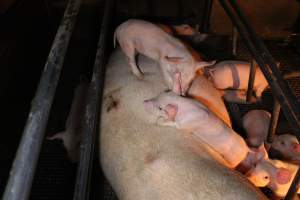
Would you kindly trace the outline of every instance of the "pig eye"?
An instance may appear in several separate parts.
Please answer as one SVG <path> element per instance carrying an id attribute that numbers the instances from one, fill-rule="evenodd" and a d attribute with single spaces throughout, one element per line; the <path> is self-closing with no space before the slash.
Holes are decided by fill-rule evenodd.
<path id="1" fill-rule="evenodd" d="M 264 179 L 266 179 L 266 180 L 270 178 L 267 176 L 265 176 Z"/>
<path id="2" fill-rule="evenodd" d="M 285 145 L 285 142 L 283 141 L 280 142 L 281 145 Z"/>
<path id="3" fill-rule="evenodd" d="M 162 110 L 162 107 L 159 106 L 158 109 L 161 110 Z"/>

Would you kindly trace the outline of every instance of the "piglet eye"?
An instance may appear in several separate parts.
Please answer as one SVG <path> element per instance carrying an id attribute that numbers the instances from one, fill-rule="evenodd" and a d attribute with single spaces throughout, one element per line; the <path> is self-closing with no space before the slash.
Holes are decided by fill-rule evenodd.
<path id="1" fill-rule="evenodd" d="M 284 141 L 281 141 L 280 143 L 281 145 L 285 145 Z"/>
<path id="2" fill-rule="evenodd" d="M 159 110 L 162 110 L 162 107 L 159 106 L 159 108 L 158 106 Z"/>
<path id="3" fill-rule="evenodd" d="M 265 176 L 264 179 L 266 179 L 266 180 L 270 178 L 267 176 Z"/>

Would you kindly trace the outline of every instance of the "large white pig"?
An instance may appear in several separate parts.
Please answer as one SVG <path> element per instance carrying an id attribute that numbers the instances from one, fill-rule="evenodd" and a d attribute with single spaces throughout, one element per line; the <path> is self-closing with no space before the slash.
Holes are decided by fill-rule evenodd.
<path id="1" fill-rule="evenodd" d="M 262 144 L 263 144 L 267 137 L 271 117 L 270 113 L 264 110 L 252 110 L 248 112 L 243 116 L 243 128 L 245 129 L 247 136 L 247 144 L 253 147 L 258 147 Z"/>
<path id="2" fill-rule="evenodd" d="M 195 145 L 176 129 L 168 127 L 159 127 L 154 124 L 155 120 L 144 109 L 143 104 L 143 100 L 157 95 L 167 88 L 163 85 L 163 78 L 158 69 L 154 67 L 155 63 L 145 57 L 141 57 L 141 69 L 149 75 L 142 80 L 137 80 L 126 66 L 125 56 L 119 51 L 115 51 L 111 57 L 108 64 L 106 74 L 101 120 L 100 135 L 100 152 L 101 164 L 105 175 L 111 184 L 118 197 L 119 200 L 196 200 L 200 199 L 213 200 L 231 200 L 235 199 L 244 200 L 250 200 L 265 199 L 265 197 L 243 177 L 236 172 L 228 169 L 214 160 L 207 149 L 205 144 L 199 142 Z"/>
<path id="3" fill-rule="evenodd" d="M 289 134 L 285 134 L 281 135 L 275 135 L 271 144 L 271 152 L 276 151 L 280 158 L 284 158 L 283 159 L 297 164 L 300 164 L 300 145 L 298 140 L 296 136 Z"/>
<path id="4" fill-rule="evenodd" d="M 71 107 L 68 115 L 65 127 L 65 131 L 59 132 L 47 138 L 49 140 L 59 139 L 63 141 L 63 144 L 67 151 L 68 155 L 69 158 L 71 162 L 77 162 L 79 158 L 79 151 L 82 134 L 82 130 L 84 111 L 86 105 L 86 101 L 88 90 L 89 85 L 87 81 L 83 80 L 80 83 L 75 89 Z"/>
<path id="5" fill-rule="evenodd" d="M 172 92 L 164 92 L 158 96 L 144 101 L 145 108 L 148 112 L 156 117 L 159 125 L 176 127 L 177 129 L 182 130 L 187 133 L 191 133 L 195 135 L 214 149 L 226 160 L 231 168 L 235 167 L 247 157 L 249 150 L 243 138 L 236 133 L 229 127 L 226 125 L 214 114 L 205 106 L 196 100 L 179 96 Z"/>
<path id="6" fill-rule="evenodd" d="M 231 60 L 229 61 L 223 61 L 218 63 L 211 68 L 208 68 L 208 74 L 210 78 L 210 79 L 214 84 L 216 88 L 221 89 L 232 89 L 247 90 L 250 71 L 250 63 L 242 61 L 237 61 Z M 261 97 L 264 90 L 268 87 L 268 83 L 259 67 L 257 67 L 255 75 L 255 78 L 253 87 L 253 91 L 254 91 L 257 98 Z"/>
<path id="7" fill-rule="evenodd" d="M 141 20 L 131 19 L 118 26 L 114 34 L 114 40 L 117 40 L 123 51 L 127 57 L 127 59 L 132 71 L 137 77 L 142 78 L 143 74 L 137 66 L 135 56 L 138 53 L 145 55 L 157 61 L 158 62 L 165 79 L 167 86 L 175 92 L 175 93 L 184 95 L 190 85 L 196 74 L 196 71 L 206 66 L 212 65 L 216 62 L 199 62 L 195 61 L 190 53 L 182 42 L 165 32 L 157 26 L 149 22 Z"/>

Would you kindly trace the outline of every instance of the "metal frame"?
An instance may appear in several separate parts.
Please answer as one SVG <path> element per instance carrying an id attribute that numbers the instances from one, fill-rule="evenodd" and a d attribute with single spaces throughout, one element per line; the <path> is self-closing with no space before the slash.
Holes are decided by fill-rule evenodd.
<path id="1" fill-rule="evenodd" d="M 87 104 L 85 112 L 85 118 L 83 126 L 83 135 L 81 144 L 80 149 L 80 156 L 74 193 L 73 200 L 84 200 L 89 199 L 89 194 L 91 174 L 94 154 L 94 150 L 96 141 L 97 130 L 99 122 L 99 115 L 101 112 L 101 102 L 103 90 L 105 70 L 106 55 L 108 32 L 109 28 L 110 28 L 114 5 L 114 0 L 106 0 L 104 14 L 100 30 L 100 34 L 94 66 L 92 79 L 89 88 Z"/>
<path id="2" fill-rule="evenodd" d="M 28 199 L 30 193 L 32 182 L 44 136 L 45 131 L 51 107 L 63 64 L 65 55 L 81 4 L 81 0 L 70 0 L 65 11 L 63 18 L 59 27 L 42 74 L 34 99 L 33 99 L 31 108 L 16 155 L 10 174 L 10 176 L 3 196 L 3 200 L 22 200 Z"/>
<path id="3" fill-rule="evenodd" d="M 269 52 L 262 41 L 253 30 L 240 9 L 235 0 L 219 0 L 222 6 L 234 25 L 237 29 L 243 41 L 250 52 L 258 64 L 268 82 L 271 87 L 273 94 L 276 99 L 274 102 L 275 110 L 272 117 L 273 119 L 270 126 L 272 129 L 270 131 L 271 134 L 267 137 L 270 142 L 272 139 L 272 134 L 275 132 L 279 114 L 280 105 L 287 119 L 292 130 L 299 140 L 300 136 L 300 103 L 288 85 L 284 80 L 276 64 L 274 59 Z M 298 170 L 286 197 L 284 198 L 287 200 L 292 199 L 296 194 L 297 187 L 300 179 L 300 170 Z M 254 76 L 252 75 L 253 79 L 249 79 L 250 82 L 249 85 L 253 85 L 254 80 Z M 254 71 L 252 66 L 251 71 Z M 277 100 L 279 104 L 277 106 Z"/>

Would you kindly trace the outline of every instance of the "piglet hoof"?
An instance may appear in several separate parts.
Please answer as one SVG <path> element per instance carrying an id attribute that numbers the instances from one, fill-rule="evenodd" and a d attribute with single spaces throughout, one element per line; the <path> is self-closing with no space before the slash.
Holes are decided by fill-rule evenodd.
<path id="1" fill-rule="evenodd" d="M 137 79 L 142 80 L 144 79 L 144 74 L 142 73 L 134 73 L 137 78 Z"/>

